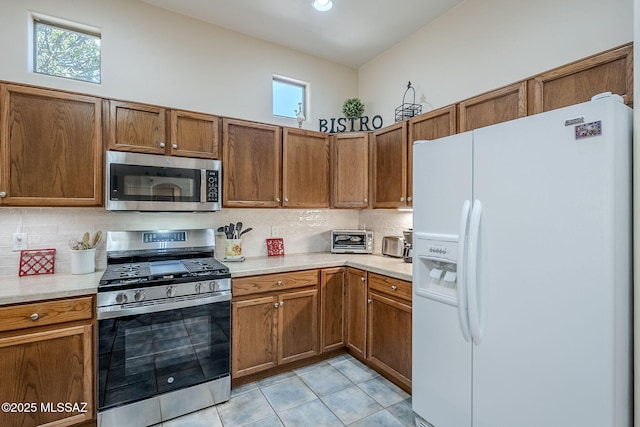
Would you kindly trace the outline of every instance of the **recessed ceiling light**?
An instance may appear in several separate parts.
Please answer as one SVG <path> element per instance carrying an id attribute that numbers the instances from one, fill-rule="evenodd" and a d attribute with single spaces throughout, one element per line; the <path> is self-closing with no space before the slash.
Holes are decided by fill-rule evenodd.
<path id="1" fill-rule="evenodd" d="M 332 7 L 332 1 L 330 0 L 314 0 L 313 5 L 314 8 L 319 11 L 327 11 L 331 9 Z"/>

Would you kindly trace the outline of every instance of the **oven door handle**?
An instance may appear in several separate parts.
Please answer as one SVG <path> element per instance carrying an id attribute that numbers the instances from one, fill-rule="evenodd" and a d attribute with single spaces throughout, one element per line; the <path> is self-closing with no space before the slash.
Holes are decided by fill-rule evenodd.
<path id="1" fill-rule="evenodd" d="M 227 301 L 231 300 L 231 291 L 223 291 L 218 294 L 206 297 L 191 298 L 183 297 L 179 297 L 140 303 L 134 303 L 104 307 L 98 307 L 97 312 L 97 319 L 100 320 L 129 316 L 140 315 L 176 309 L 192 307 L 208 304 Z"/>

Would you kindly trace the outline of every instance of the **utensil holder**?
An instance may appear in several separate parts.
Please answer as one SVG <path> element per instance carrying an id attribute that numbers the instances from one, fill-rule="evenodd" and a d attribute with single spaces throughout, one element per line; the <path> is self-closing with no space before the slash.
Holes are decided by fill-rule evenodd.
<path id="1" fill-rule="evenodd" d="M 242 258 L 242 239 L 226 239 L 225 244 L 225 259 L 237 259 Z"/>
<path id="2" fill-rule="evenodd" d="M 71 274 L 86 274 L 95 272 L 95 254 L 96 250 L 94 247 L 93 249 L 81 250 L 71 250 Z"/>

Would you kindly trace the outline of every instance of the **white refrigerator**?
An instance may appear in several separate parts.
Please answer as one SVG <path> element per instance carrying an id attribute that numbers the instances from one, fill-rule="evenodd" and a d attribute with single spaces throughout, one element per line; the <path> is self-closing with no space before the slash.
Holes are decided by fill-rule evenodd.
<path id="1" fill-rule="evenodd" d="M 617 95 L 604 94 L 588 102 L 431 141 L 415 141 L 413 147 L 413 231 L 413 354 L 412 403 L 418 425 L 441 427 L 629 427 L 632 419 L 631 296 L 631 132 L 632 112 Z"/>

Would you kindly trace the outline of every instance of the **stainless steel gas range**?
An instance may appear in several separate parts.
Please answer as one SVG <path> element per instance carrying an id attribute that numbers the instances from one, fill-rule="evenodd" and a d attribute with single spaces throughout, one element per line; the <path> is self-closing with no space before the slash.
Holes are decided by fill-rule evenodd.
<path id="1" fill-rule="evenodd" d="M 107 267 L 98 287 L 97 303 L 99 357 L 98 362 L 98 426 L 148 426 L 228 400 L 230 395 L 230 363 L 231 335 L 230 316 L 231 282 L 228 268 L 213 258 L 215 239 L 213 229 L 107 232 Z"/>

